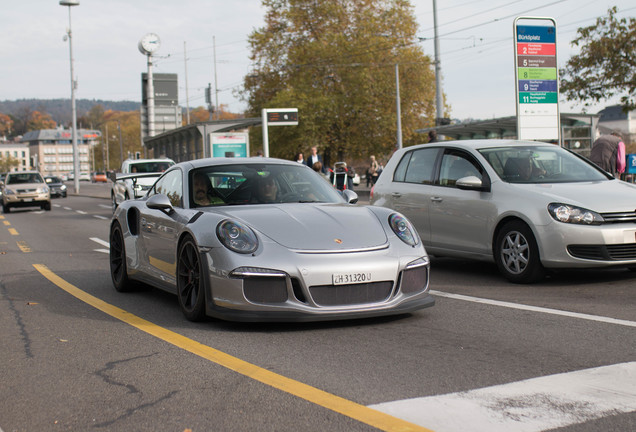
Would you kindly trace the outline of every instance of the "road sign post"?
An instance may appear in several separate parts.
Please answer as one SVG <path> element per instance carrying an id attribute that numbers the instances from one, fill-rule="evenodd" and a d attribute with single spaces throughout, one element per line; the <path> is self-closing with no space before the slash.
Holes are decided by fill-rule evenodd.
<path id="1" fill-rule="evenodd" d="M 553 18 L 530 17 L 517 17 L 514 22 L 515 82 L 517 121 L 517 135 L 519 139 L 540 140 L 560 140 L 560 123 L 558 99 L 558 75 L 556 53 L 556 22 Z M 518 21 L 530 22 L 534 25 L 521 25 Z"/>
<path id="2" fill-rule="evenodd" d="M 263 157 L 269 157 L 268 126 L 277 126 L 298 125 L 298 108 L 273 108 L 271 109 L 262 109 L 263 144 Z"/>

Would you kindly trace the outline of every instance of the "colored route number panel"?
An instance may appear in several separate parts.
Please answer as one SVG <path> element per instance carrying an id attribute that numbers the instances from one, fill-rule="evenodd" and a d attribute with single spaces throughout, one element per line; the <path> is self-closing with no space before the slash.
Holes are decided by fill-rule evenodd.
<path id="1" fill-rule="evenodd" d="M 515 47 L 517 110 L 517 134 L 519 139 L 558 139 L 560 126 L 558 104 L 558 74 L 556 56 L 556 22 L 550 18 L 519 17 L 515 21 Z M 542 24 L 540 25 L 520 25 L 519 20 L 524 23 Z"/>

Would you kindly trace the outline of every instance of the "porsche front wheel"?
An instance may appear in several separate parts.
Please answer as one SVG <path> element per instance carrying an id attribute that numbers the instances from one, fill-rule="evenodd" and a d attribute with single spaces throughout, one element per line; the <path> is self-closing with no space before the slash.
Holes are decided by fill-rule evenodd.
<path id="1" fill-rule="evenodd" d="M 179 246 L 177 258 L 177 292 L 179 304 L 182 311 L 186 318 L 191 321 L 202 321 L 205 317 L 205 300 L 204 275 L 197 245 L 191 237 L 187 237 Z"/>
<path id="2" fill-rule="evenodd" d="M 111 228 L 110 239 L 110 268 L 111 276 L 115 289 L 119 292 L 125 292 L 133 290 L 133 284 L 128 277 L 127 270 L 124 240 L 121 226 L 116 221 Z"/>

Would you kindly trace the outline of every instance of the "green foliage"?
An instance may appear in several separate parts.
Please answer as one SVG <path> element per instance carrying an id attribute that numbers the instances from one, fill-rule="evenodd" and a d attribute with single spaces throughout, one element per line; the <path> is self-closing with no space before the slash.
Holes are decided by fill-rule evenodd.
<path id="1" fill-rule="evenodd" d="M 20 163 L 20 160 L 11 156 L 12 155 L 4 156 L 0 153 L 0 172 L 6 172 L 10 171 L 15 168 L 19 167 Z"/>
<path id="2" fill-rule="evenodd" d="M 607 17 L 599 17 L 594 25 L 578 29 L 578 37 L 572 41 L 572 45 L 581 48 L 580 53 L 570 58 L 565 68 L 560 71 L 561 79 L 561 92 L 565 94 L 568 100 L 578 100 L 584 102 L 587 107 L 593 102 L 598 102 L 612 97 L 616 95 L 621 95 L 621 102 L 625 111 L 636 109 L 636 18 L 623 19 L 616 19 L 617 7 L 609 8 Z"/>
<path id="3" fill-rule="evenodd" d="M 417 44 L 417 24 L 409 0 L 324 0 L 319 2 L 303 0 L 262 0 L 266 9 L 265 26 L 250 34 L 252 73 L 246 76 L 242 96 L 249 104 L 249 116 L 260 117 L 262 108 L 299 108 L 299 125 L 295 127 L 269 127 L 270 156 L 290 158 L 299 150 L 307 153 L 310 146 L 317 146 L 328 164 L 347 158 L 365 158 L 370 154 L 389 154 L 396 146 L 396 89 L 395 64 L 399 64 L 399 71 L 403 140 L 405 145 L 416 143 L 415 129 L 432 124 L 434 117 L 434 74 L 430 59 Z M 251 142 L 260 142 L 260 128 L 255 128 Z"/>

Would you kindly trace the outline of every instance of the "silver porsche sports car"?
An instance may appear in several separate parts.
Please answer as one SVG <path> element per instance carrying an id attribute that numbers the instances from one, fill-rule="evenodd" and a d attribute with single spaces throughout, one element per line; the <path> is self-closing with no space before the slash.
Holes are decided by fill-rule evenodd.
<path id="1" fill-rule="evenodd" d="M 356 205 L 357 195 L 349 189 L 341 193 L 312 169 L 295 162 L 260 157 L 256 158 L 214 158 L 178 163 L 165 172 L 143 198 L 122 202 L 113 216 L 110 229 L 110 271 L 116 291 L 129 291 L 140 281 L 176 294 L 182 311 L 189 320 L 202 320 L 206 316 L 238 321 L 312 321 L 355 318 L 406 313 L 434 305 L 434 300 L 429 293 L 429 258 L 415 229 L 405 217 L 391 209 Z"/>

